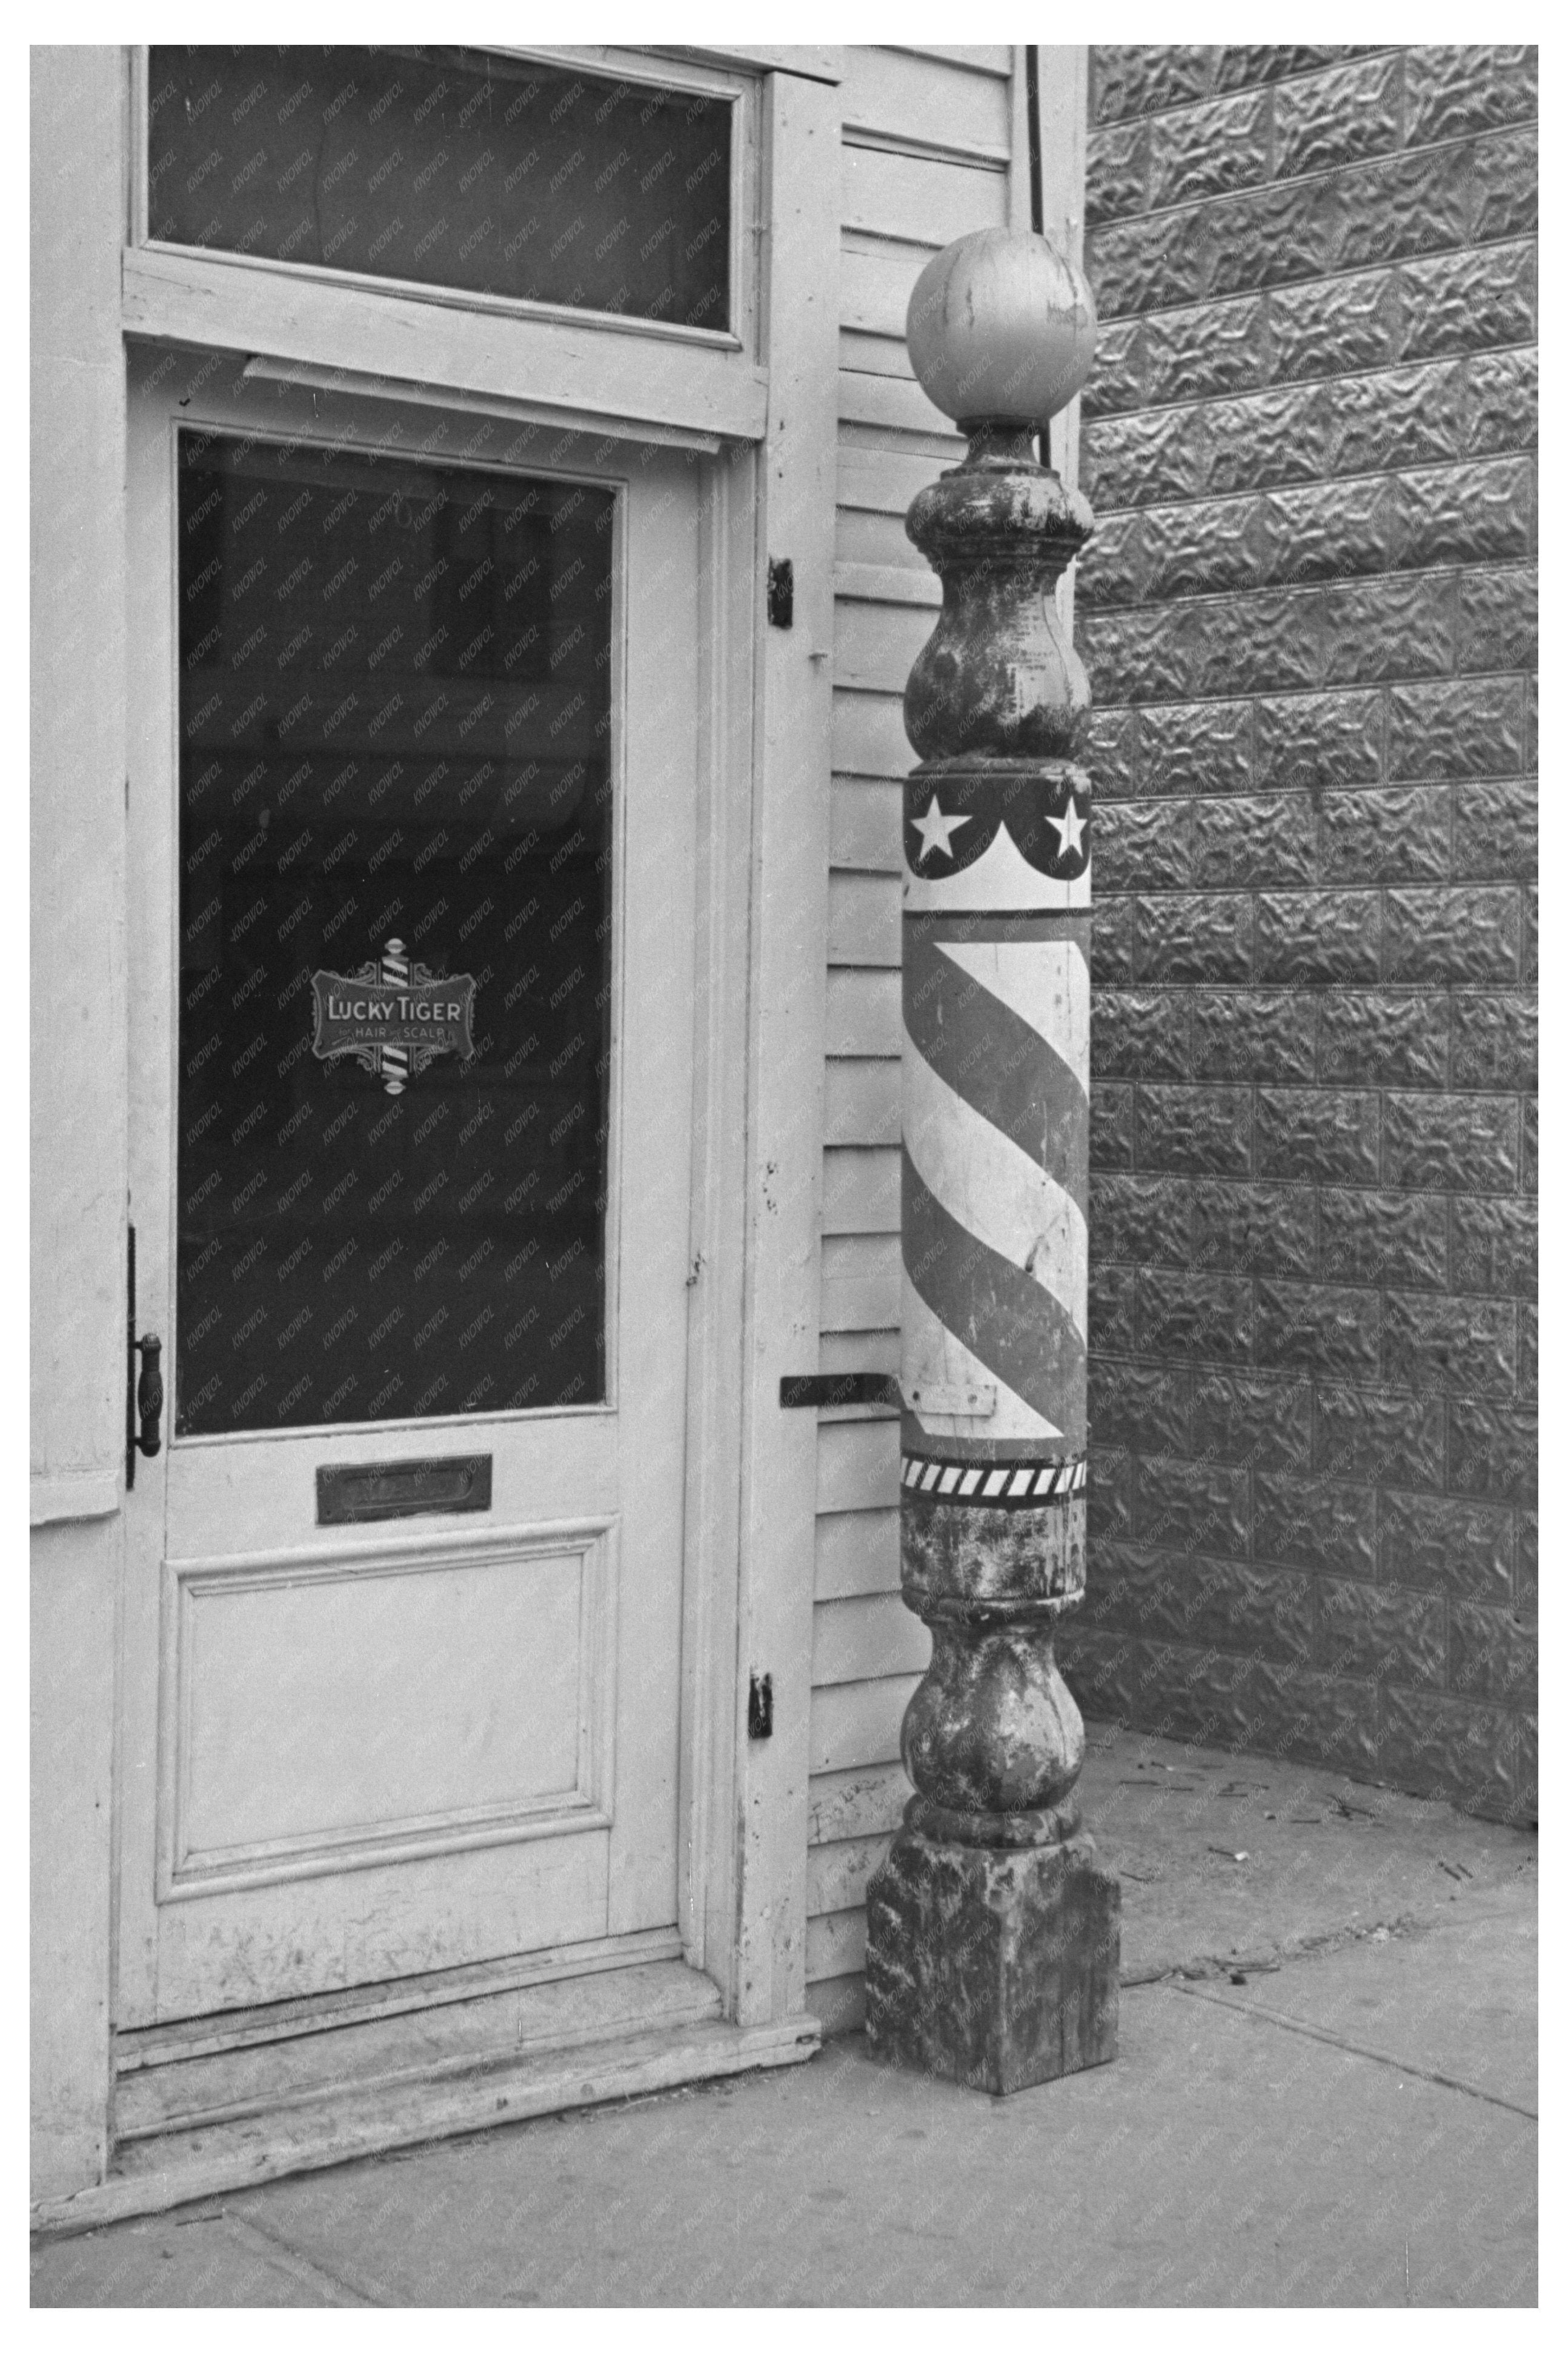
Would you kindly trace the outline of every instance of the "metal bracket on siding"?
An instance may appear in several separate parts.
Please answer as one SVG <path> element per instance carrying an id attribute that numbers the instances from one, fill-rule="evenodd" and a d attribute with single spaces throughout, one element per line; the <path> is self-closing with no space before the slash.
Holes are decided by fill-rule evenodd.
<path id="1" fill-rule="evenodd" d="M 854 1372 L 828 1375 L 782 1377 L 780 1384 L 780 1403 L 782 1408 L 816 1408 L 859 1405 L 887 1405 L 901 1409 L 902 1399 L 898 1376 L 880 1372 Z"/>

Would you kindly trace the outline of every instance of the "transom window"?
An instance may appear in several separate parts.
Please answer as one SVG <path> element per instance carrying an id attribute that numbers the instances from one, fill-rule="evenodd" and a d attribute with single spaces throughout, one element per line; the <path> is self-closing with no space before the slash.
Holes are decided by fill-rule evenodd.
<path id="1" fill-rule="evenodd" d="M 356 275 L 728 333 L 736 307 L 730 276 L 733 100 L 518 58 L 445 47 L 153 47 L 148 76 L 147 229 L 154 241 Z"/>

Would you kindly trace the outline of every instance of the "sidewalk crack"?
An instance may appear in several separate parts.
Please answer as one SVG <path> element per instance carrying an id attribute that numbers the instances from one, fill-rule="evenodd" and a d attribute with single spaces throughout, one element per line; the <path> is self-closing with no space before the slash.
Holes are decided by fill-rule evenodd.
<path id="1" fill-rule="evenodd" d="M 1194 1984 L 1173 1978 L 1168 1981 L 1173 1990 L 1246 2017 L 1257 2019 L 1415 2077 L 1494 2105 L 1533 2122 L 1539 2122 L 1537 2111 L 1440 2071 L 1425 2068 L 1378 2049 L 1352 2041 L 1331 2031 L 1299 2021 L 1258 2004 L 1242 2003 Z"/>
<path id="2" fill-rule="evenodd" d="M 225 2224 L 250 2244 L 263 2260 L 320 2293 L 324 2303 L 336 2306 L 388 2308 L 394 2300 L 346 2280 L 301 2252 L 279 2234 L 262 2227 L 227 2205 L 222 2211 Z"/>

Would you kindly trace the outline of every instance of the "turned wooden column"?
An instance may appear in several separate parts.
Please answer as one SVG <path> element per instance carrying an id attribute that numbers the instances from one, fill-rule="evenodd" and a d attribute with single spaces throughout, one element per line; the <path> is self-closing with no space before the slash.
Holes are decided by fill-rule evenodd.
<path id="1" fill-rule="evenodd" d="M 906 785 L 904 818 L 901 1569 L 904 1600 L 931 1628 L 932 1659 L 902 1724 L 902 1757 L 916 1793 L 868 1894 L 868 2034 L 886 2056 L 996 2092 L 1013 2091 L 1115 2055 L 1121 1890 L 1079 1825 L 1082 1720 L 1053 1658 L 1054 1624 L 1082 1596 L 1085 1570 L 1090 782 L 1076 758 L 1089 704 L 1088 680 L 1058 620 L 1054 586 L 1093 527 L 1088 503 L 1036 458 L 1034 438 L 1088 376 L 1096 332 L 1092 299 L 1082 275 L 1039 235 L 985 229 L 952 243 L 922 272 L 909 307 L 908 348 L 926 393 L 970 438 L 966 459 L 916 496 L 906 529 L 943 580 L 943 610 L 908 681 L 903 717 L 920 762 Z"/>

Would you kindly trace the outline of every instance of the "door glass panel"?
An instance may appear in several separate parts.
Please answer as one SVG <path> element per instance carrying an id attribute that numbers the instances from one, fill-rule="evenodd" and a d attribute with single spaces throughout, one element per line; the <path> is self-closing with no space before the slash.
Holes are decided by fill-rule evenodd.
<path id="1" fill-rule="evenodd" d="M 153 47 L 149 73 L 148 226 L 154 239 L 365 275 L 719 330 L 729 328 L 731 101 L 466 49 Z"/>
<path id="2" fill-rule="evenodd" d="M 605 1252 L 611 994 L 611 624 L 615 499 L 608 490 L 194 432 L 179 436 L 180 885 L 176 1431 L 183 1435 L 585 1404 L 605 1397 Z"/>

